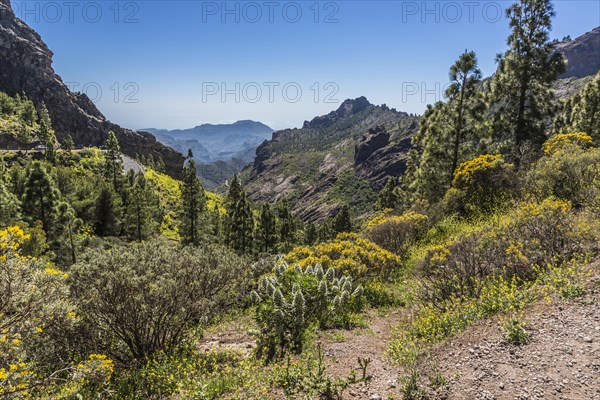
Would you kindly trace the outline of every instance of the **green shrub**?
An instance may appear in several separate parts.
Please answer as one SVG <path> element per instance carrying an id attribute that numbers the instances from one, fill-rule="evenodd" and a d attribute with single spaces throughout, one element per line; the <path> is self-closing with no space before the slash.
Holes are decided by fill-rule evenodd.
<path id="1" fill-rule="evenodd" d="M 503 205 L 514 196 L 517 180 L 513 165 L 505 162 L 501 155 L 482 155 L 474 159 L 463 163 L 455 171 L 453 178 L 452 186 L 446 194 L 443 201 L 446 209 L 451 212 L 456 212 L 463 215 L 472 215 L 480 212 L 488 213 Z"/>
<path id="2" fill-rule="evenodd" d="M 557 200 L 546 200 L 541 203 L 526 203 L 501 218 L 497 224 L 478 228 L 471 232 L 465 233 L 442 245 L 430 246 L 419 266 L 424 287 L 423 294 L 427 300 L 437 303 L 456 295 L 463 296 L 479 296 L 477 280 L 493 274 L 512 275 L 525 279 L 533 278 L 536 274 L 535 267 L 560 266 L 577 255 L 585 253 L 597 246 L 597 230 L 585 215 L 575 213 L 568 202 Z"/>
<path id="3" fill-rule="evenodd" d="M 85 324 L 89 327 L 87 334 L 93 345 L 102 349 L 116 360 L 125 363 L 135 360 L 145 360 L 160 351 L 168 353 L 177 347 L 186 338 L 186 329 L 192 326 L 209 322 L 211 318 L 230 307 L 244 293 L 245 270 L 243 261 L 229 250 L 215 246 L 177 248 L 158 243 L 147 242 L 128 246 L 116 246 L 109 251 L 92 249 L 85 253 L 77 264 L 72 267 L 70 277 L 72 289 L 80 307 Z"/>
<path id="4" fill-rule="evenodd" d="M 321 265 L 289 268 L 286 263 L 281 263 L 276 267 L 274 275 L 263 278 L 257 290 L 252 293 L 253 300 L 257 305 L 256 320 L 260 330 L 258 340 L 258 354 L 265 357 L 267 361 L 284 354 L 288 350 L 301 354 L 307 331 L 312 324 L 322 328 L 339 327 L 346 328 L 352 325 L 352 315 L 360 310 L 363 291 L 361 286 L 354 287 L 351 277 L 345 276 L 337 277 L 334 269 L 330 268 L 325 272 Z"/>
<path id="5" fill-rule="evenodd" d="M 366 227 L 366 234 L 369 240 L 383 248 L 393 252 L 401 256 L 405 256 L 409 248 L 418 240 L 425 230 L 428 219 L 426 215 L 420 214 L 413 212 L 408 212 L 401 215 L 393 215 L 389 216 L 384 214 L 379 215 L 369 221 Z"/>
<path id="6" fill-rule="evenodd" d="M 522 319 L 522 317 L 513 316 L 500 320 L 500 325 L 503 331 L 505 340 L 510 343 L 518 346 L 526 344 L 530 342 L 531 338 L 529 334 L 526 329 L 526 323 Z"/>
<path id="7" fill-rule="evenodd" d="M 552 146 L 553 150 L 539 160 L 528 173 L 525 180 L 524 191 L 539 200 L 550 197 L 571 201 L 574 207 L 588 207 L 597 212 L 600 211 L 600 148 L 594 148 L 585 150 L 578 146 L 567 144 L 559 147 L 556 143 Z"/>

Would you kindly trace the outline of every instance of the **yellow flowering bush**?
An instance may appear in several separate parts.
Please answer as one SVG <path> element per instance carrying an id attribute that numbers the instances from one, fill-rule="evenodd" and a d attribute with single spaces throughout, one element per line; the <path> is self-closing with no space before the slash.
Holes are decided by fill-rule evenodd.
<path id="1" fill-rule="evenodd" d="M 589 147 L 592 143 L 592 137 L 585 133 L 581 132 L 575 132 L 577 133 L 557 134 L 549 139 L 544 143 L 543 148 L 545 154 L 552 154 L 565 148 L 566 147 L 573 147 L 584 148 Z"/>
<path id="2" fill-rule="evenodd" d="M 529 279 L 537 275 L 536 267 L 545 266 L 561 266 L 574 257 L 596 249 L 598 234 L 597 226 L 585 214 L 573 212 L 570 202 L 549 199 L 539 203 L 524 203 L 511 212 L 496 220 L 493 225 L 482 226 L 452 239 L 445 243 L 432 246 L 426 250 L 419 267 L 423 283 L 423 294 L 429 301 L 440 303 L 453 296 L 479 296 L 480 287 L 473 278 L 499 274 Z"/>
<path id="3" fill-rule="evenodd" d="M 298 264 L 302 269 L 308 266 L 320 264 L 326 269 L 332 267 L 339 273 L 357 278 L 362 278 L 388 272 L 400 266 L 401 260 L 399 256 L 354 233 L 341 233 L 334 240 L 318 244 L 312 247 L 302 246 L 294 249 L 283 258 L 290 265 Z"/>
<path id="4" fill-rule="evenodd" d="M 598 213 L 600 209 L 600 148 L 585 149 L 578 146 L 565 146 L 559 147 L 553 146 L 553 150 L 549 152 L 535 164 L 525 177 L 524 191 L 537 200 L 552 197 L 571 201 L 575 207 L 587 207 Z"/>
<path id="5" fill-rule="evenodd" d="M 367 222 L 365 232 L 367 237 L 373 242 L 382 247 L 399 255 L 404 256 L 410 246 L 414 244 L 425 230 L 428 219 L 429 218 L 425 215 L 410 211 L 401 215 L 389 215 L 379 214 Z"/>
<path id="6" fill-rule="evenodd" d="M 69 300 L 69 293 L 66 281 L 68 275 L 49 263 L 34 258 L 21 256 L 19 250 L 26 247 L 29 236 L 19 227 L 14 226 L 0 231 L 0 292 L 2 296 L 0 303 L 0 398 L 26 398 L 43 393 L 51 397 L 61 397 L 57 394 L 71 387 L 75 382 L 79 382 L 93 369 L 91 365 L 75 374 L 77 368 L 69 362 L 72 349 L 67 347 L 65 340 L 72 332 L 73 324 L 77 321 L 73 307 Z M 54 377 L 63 381 L 64 385 L 45 379 L 54 372 Z M 107 360 L 91 360 L 97 361 L 106 366 Z"/>
<path id="7" fill-rule="evenodd" d="M 457 212 L 464 215 L 469 215 L 479 211 L 486 212 L 494 211 L 499 206 L 507 202 L 513 195 L 517 180 L 513 165 L 505 162 L 504 158 L 500 155 L 482 155 L 460 165 L 455 172 L 453 177 L 452 186 L 445 195 L 444 202 L 446 208 L 452 212 Z"/>

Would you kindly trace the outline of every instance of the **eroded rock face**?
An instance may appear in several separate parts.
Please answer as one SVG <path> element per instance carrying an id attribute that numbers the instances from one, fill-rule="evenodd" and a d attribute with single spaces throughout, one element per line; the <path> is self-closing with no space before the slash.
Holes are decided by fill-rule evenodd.
<path id="1" fill-rule="evenodd" d="M 399 176 L 405 172 L 407 153 L 410 148 L 410 137 L 416 128 L 416 117 L 381 106 L 371 105 L 365 97 L 345 100 L 335 111 L 314 118 L 300 129 L 288 129 L 275 132 L 271 141 L 266 141 L 258 147 L 254 163 L 248 172 L 245 187 L 250 199 L 261 202 L 273 202 L 288 199 L 295 215 L 306 221 L 321 221 L 336 214 L 342 204 L 352 204 L 353 196 L 360 197 L 365 193 L 348 194 L 346 185 L 351 181 L 370 184 L 376 190 L 386 182 L 388 176 Z"/>
<path id="2" fill-rule="evenodd" d="M 556 47 L 558 51 L 562 52 L 568 60 L 567 72 L 559 77 L 562 79 L 567 78 L 580 78 L 596 74 L 600 69 L 600 26 L 571 41 L 558 43 Z"/>
<path id="3" fill-rule="evenodd" d="M 72 93 L 52 68 L 52 52 L 37 33 L 14 15 L 9 0 L 0 0 L 0 90 L 13 96 L 18 93 L 24 93 L 38 106 L 45 102 L 52 119 L 54 129 L 59 141 L 70 133 L 76 144 L 91 145 L 100 145 L 106 140 L 109 130 L 113 130 L 119 139 L 123 152 L 131 156 L 152 154 L 154 158 L 161 157 L 165 163 L 167 173 L 179 178 L 184 159 L 181 154 L 157 142 L 153 135 L 146 133 L 140 133 L 125 129 L 108 121 L 85 94 Z"/>
<path id="4" fill-rule="evenodd" d="M 357 155 L 360 154 L 360 158 L 355 156 L 355 172 L 357 176 L 367 179 L 375 190 L 381 190 L 387 182 L 388 177 L 401 177 L 406 171 L 406 164 L 408 159 L 408 155 L 412 145 L 412 141 L 411 137 L 406 137 L 394 143 L 378 147 L 367 144 L 361 145 L 361 142 L 357 146 Z"/>

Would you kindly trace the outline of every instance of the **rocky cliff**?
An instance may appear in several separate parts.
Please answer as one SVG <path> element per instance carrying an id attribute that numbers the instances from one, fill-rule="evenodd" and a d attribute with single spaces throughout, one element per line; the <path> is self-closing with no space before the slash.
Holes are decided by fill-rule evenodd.
<path id="1" fill-rule="evenodd" d="M 564 74 L 560 76 L 561 79 L 574 78 L 582 78 L 588 76 L 595 75 L 600 69 L 600 26 L 574 40 L 564 41 L 556 45 L 557 50 L 564 54 L 568 61 L 567 70 Z"/>
<path id="2" fill-rule="evenodd" d="M 265 141 L 257 150 L 253 166 L 243 172 L 249 197 L 255 201 L 272 202 L 288 199 L 292 205 L 293 211 L 304 220 L 320 221 L 335 214 L 342 204 L 349 204 L 357 217 L 371 208 L 376 196 L 375 191 L 381 188 L 389 175 L 398 176 L 404 172 L 411 135 L 416 127 L 416 117 L 382 106 L 372 105 L 365 97 L 344 101 L 337 110 L 305 122 L 301 129 L 288 129 L 275 132 L 271 141 Z"/>
<path id="3" fill-rule="evenodd" d="M 162 158 L 170 175 L 178 178 L 184 160 L 181 154 L 157 142 L 152 134 L 125 129 L 107 120 L 86 95 L 71 92 L 52 68 L 52 52 L 35 31 L 15 16 L 8 0 L 0 0 L 0 90 L 11 95 L 23 93 L 33 100 L 36 105 L 46 104 L 53 122 L 53 126 L 59 140 L 70 133 L 76 143 L 98 145 L 104 142 L 109 130 L 113 130 L 117 135 L 124 153 L 133 156 L 137 154 L 152 154 L 154 158 Z"/>

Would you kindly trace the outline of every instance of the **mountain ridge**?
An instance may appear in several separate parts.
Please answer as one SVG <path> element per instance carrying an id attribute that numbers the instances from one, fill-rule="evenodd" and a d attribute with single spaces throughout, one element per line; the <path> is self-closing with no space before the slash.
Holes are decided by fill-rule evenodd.
<path id="1" fill-rule="evenodd" d="M 14 14 L 9 0 L 1 0 L 0 5 L 0 57 L 4 60 L 0 66 L 0 90 L 10 95 L 24 94 L 39 107 L 45 103 L 52 120 L 52 125 L 59 140 L 70 134 L 75 142 L 85 145 L 102 145 L 111 130 L 117 135 L 123 152 L 132 157 L 138 154 L 147 156 L 151 154 L 155 159 L 160 158 L 164 161 L 167 173 L 174 177 L 180 177 L 184 159 L 182 155 L 158 142 L 150 133 L 130 130 L 108 121 L 91 100 L 84 94 L 70 91 L 52 67 L 53 53 L 42 39 L 40 35 Z"/>
<path id="2" fill-rule="evenodd" d="M 395 154 L 390 158 L 387 149 L 396 148 L 401 143 L 403 148 L 416 126 L 416 117 L 404 112 L 399 112 L 384 105 L 378 106 L 372 104 L 362 95 L 358 98 L 345 100 L 336 110 L 305 122 L 302 128 L 286 129 L 274 132 L 272 140 L 263 142 L 257 149 L 254 163 L 243 171 L 242 176 L 250 199 L 262 202 L 290 201 L 293 212 L 304 220 L 318 222 L 337 213 L 342 203 L 348 200 L 355 216 L 362 214 L 374 201 L 375 191 L 383 186 L 387 174 L 404 172 L 407 156 Z M 356 154 L 366 150 L 387 156 L 381 162 L 366 164 L 367 158 L 356 158 Z M 386 140 L 368 140 L 373 135 L 384 135 Z M 368 131 L 375 126 L 379 127 L 377 133 Z"/>

